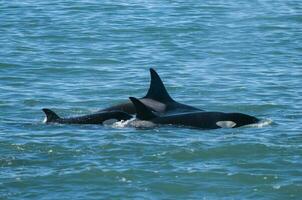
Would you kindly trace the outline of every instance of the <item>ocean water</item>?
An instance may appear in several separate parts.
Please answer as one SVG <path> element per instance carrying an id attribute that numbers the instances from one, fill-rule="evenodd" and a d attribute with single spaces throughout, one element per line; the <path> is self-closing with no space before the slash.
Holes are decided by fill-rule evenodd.
<path id="1" fill-rule="evenodd" d="M 133 0 L 103 1 L 89 0 L 67 1 L 37 1 L 28 0 L 24 1 L 1 1 L 0 8 L 0 199 L 171 199 L 300 199 L 302 195 L 302 56 L 302 2 L 298 0 L 253 0 L 249 1 L 235 0 L 223 1 L 171 0 Z M 177 101 L 210 111 L 241 112 L 256 116 L 268 122 L 256 127 L 232 129 L 204 130 L 168 126 L 143 129 L 134 127 L 83 125 L 47 125 L 42 123 L 44 115 L 40 108 L 52 108 L 61 116 L 71 116 L 88 114 L 126 100 L 130 96 L 143 97 L 149 86 L 149 67 L 155 68 L 163 80 L 171 96 Z"/>

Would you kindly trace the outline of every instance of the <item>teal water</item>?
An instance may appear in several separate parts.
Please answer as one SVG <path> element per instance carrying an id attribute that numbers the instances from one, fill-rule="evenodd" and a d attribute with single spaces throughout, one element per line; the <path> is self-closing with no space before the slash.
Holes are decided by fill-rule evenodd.
<path id="1" fill-rule="evenodd" d="M 0 10 L 0 199 L 300 199 L 302 194 L 302 103 L 301 99 L 302 93 L 302 2 L 297 0 L 205 1 L 190 0 L 186 1 L 144 1 L 140 0 L 100 1 L 89 0 L 71 1 L 1 1 Z M 138 129 L 130 127 L 63 125 L 46 125 L 42 123 L 44 116 L 40 108 L 52 108 L 62 116 L 69 116 L 87 114 L 125 100 L 130 96 L 144 97 L 149 84 L 149 67 L 154 67 L 159 73 L 172 97 L 180 102 L 211 111 L 238 112 L 247 113 L 272 122 L 262 126 L 249 128 L 209 130 L 169 127 L 159 127 L 151 129 Z"/>

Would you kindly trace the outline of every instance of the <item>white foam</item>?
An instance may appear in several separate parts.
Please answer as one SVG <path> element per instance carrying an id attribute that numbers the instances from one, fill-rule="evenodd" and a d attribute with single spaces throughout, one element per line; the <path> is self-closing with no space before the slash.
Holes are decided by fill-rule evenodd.
<path id="1" fill-rule="evenodd" d="M 257 123 L 244 126 L 245 127 L 247 127 L 260 128 L 265 127 L 271 125 L 273 122 L 273 120 L 269 119 L 265 119 L 261 120 L 261 121 Z"/>
<path id="2" fill-rule="evenodd" d="M 114 128 L 121 128 L 128 127 L 129 122 L 133 120 L 134 119 L 130 119 L 130 120 L 123 121 L 125 120 L 118 121 L 112 124 L 111 126 Z"/>
<path id="3" fill-rule="evenodd" d="M 121 120 L 123 121 L 118 121 L 112 124 L 112 127 L 117 128 L 131 127 L 140 128 L 151 128 L 155 126 L 155 124 L 149 121 L 144 121 L 133 118 L 134 119 L 127 120 L 125 121 Z"/>
<path id="4" fill-rule="evenodd" d="M 42 123 L 46 123 L 47 121 L 47 117 L 45 117 L 43 121 L 42 122 Z"/>

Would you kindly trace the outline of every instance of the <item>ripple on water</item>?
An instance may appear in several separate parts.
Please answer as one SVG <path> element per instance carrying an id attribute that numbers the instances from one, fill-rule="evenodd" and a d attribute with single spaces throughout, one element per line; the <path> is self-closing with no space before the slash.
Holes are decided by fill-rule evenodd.
<path id="1" fill-rule="evenodd" d="M 274 199 L 299 199 L 301 195 L 301 141 L 301 35 L 301 4 L 298 0 L 279 1 L 205 1 L 201 4 L 194 1 L 161 2 L 157 1 L 136 2 L 88 1 L 66 2 L 58 0 L 34 2 L 8 1 L 1 6 L 0 57 L 0 199 L 59 199 L 63 197 L 75 199 Z M 127 100 L 129 96 L 141 97 L 145 95 L 149 84 L 149 67 L 156 68 L 172 97 L 177 101 L 211 111 L 234 112 L 246 113 L 261 118 L 261 122 L 253 126 L 235 129 L 203 130 L 169 126 L 156 126 L 140 121 L 110 122 L 106 126 L 84 125 L 47 125 L 42 123 L 44 115 L 40 108 L 52 108 L 62 116 L 70 116 L 87 114 Z"/>

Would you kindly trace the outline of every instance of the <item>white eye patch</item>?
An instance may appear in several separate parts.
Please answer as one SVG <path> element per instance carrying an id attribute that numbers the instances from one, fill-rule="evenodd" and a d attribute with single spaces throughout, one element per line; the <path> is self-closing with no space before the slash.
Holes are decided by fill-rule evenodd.
<path id="1" fill-rule="evenodd" d="M 216 122 L 216 125 L 222 128 L 232 128 L 236 126 L 236 123 L 232 121 L 220 121 Z"/>

